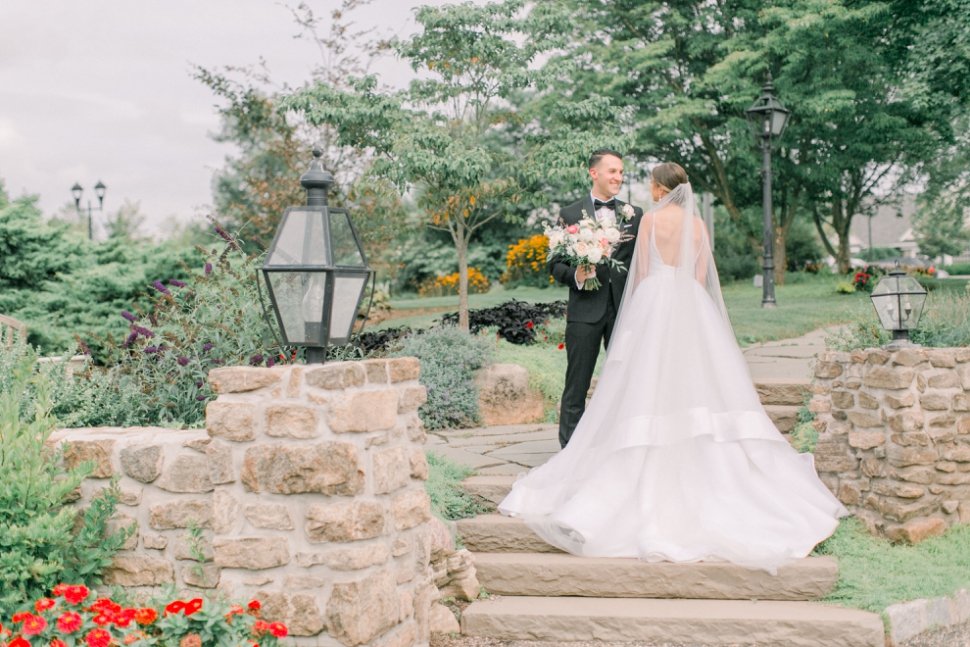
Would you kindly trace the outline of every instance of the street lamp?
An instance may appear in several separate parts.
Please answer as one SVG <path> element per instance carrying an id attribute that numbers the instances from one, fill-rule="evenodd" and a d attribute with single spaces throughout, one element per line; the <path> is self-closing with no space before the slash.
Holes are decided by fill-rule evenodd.
<path id="1" fill-rule="evenodd" d="M 909 341 L 909 331 L 917 328 L 925 303 L 927 292 L 916 279 L 899 269 L 898 262 L 896 268 L 878 282 L 870 296 L 882 327 L 893 332 L 893 340 L 886 346 L 889 350 L 915 345 Z"/>
<path id="2" fill-rule="evenodd" d="M 334 177 L 323 169 L 320 159 L 322 151 L 315 149 L 313 162 L 307 172 L 301 176 L 301 183 L 308 193 L 306 206 L 287 208 L 283 215 L 267 254 L 262 270 L 274 312 L 285 344 L 306 347 L 306 358 L 308 363 L 324 363 L 328 344 L 342 345 L 348 343 L 356 320 L 366 285 L 373 274 L 347 210 L 327 207 L 327 195 Z"/>
<path id="3" fill-rule="evenodd" d="M 94 187 L 95 194 L 98 200 L 98 212 L 103 211 L 103 202 L 106 190 L 106 186 L 103 182 L 99 180 Z M 76 182 L 71 189 L 75 204 L 76 210 L 80 216 L 81 210 L 80 203 L 83 192 L 83 189 L 80 184 Z M 87 214 L 88 236 L 89 240 L 93 240 L 93 224 L 92 207 L 90 199 L 87 202 Z"/>
<path id="4" fill-rule="evenodd" d="M 771 143 L 773 137 L 780 137 L 786 127 L 790 113 L 773 94 L 774 87 L 769 73 L 761 95 L 745 112 L 756 136 L 760 141 L 763 157 L 762 169 L 763 189 L 763 291 L 762 308 L 775 308 L 773 244 L 771 172 Z"/>

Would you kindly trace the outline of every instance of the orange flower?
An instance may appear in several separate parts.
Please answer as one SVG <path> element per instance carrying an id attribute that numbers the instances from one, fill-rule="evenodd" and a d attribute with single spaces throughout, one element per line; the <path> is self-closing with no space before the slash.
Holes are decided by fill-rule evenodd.
<path id="1" fill-rule="evenodd" d="M 189 634 L 182 638 L 179 643 L 179 647 L 202 647 L 202 642 L 200 636 L 197 634 Z"/>
<path id="2" fill-rule="evenodd" d="M 67 647 L 67 644 L 59 638 L 52 638 L 49 647 Z"/>
<path id="3" fill-rule="evenodd" d="M 136 631 L 126 635 L 124 639 L 124 644 L 129 645 L 133 643 L 143 639 L 147 637 L 145 633 L 140 631 Z"/>
<path id="4" fill-rule="evenodd" d="M 158 612 L 153 608 L 140 608 L 136 610 L 135 609 L 134 618 L 138 624 L 143 626 L 152 624 L 158 619 Z"/>

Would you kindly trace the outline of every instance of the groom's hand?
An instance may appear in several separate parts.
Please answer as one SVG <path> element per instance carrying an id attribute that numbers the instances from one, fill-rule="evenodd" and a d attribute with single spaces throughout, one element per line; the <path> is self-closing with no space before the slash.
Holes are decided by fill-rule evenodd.
<path id="1" fill-rule="evenodd" d="M 590 265 L 582 265 L 576 268 L 575 277 L 577 286 L 581 288 L 587 279 L 596 276 L 596 271 L 594 266 Z"/>

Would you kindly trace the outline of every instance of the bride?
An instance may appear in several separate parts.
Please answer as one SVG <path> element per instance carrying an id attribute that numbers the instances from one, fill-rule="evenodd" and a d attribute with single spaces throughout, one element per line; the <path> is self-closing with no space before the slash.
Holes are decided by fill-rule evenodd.
<path id="1" fill-rule="evenodd" d="M 568 445 L 547 462 L 518 479 L 498 508 L 503 514 L 522 518 L 543 540 L 572 554 L 676 562 L 724 560 L 773 572 L 788 560 L 804 557 L 836 528 L 838 518 L 849 513 L 817 478 L 811 454 L 797 454 L 767 416 L 756 393 L 724 307 L 706 228 L 696 214 L 693 192 L 684 169 L 674 163 L 656 165 L 651 174 L 654 209 L 643 216 L 618 319 L 595 392 Z"/>

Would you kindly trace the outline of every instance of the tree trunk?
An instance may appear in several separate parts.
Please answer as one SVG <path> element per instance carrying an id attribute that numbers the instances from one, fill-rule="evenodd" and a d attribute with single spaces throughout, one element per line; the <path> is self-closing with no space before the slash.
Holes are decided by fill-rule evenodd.
<path id="1" fill-rule="evenodd" d="M 774 262 L 774 279 L 775 285 L 784 285 L 787 266 L 786 239 L 787 239 L 787 227 L 783 226 L 775 225 L 774 230 L 773 242 Z"/>
<path id="2" fill-rule="evenodd" d="M 454 242 L 456 247 L 457 257 L 459 269 L 459 329 L 466 331 L 470 330 L 468 298 L 468 260 L 467 256 L 468 248 L 468 233 L 464 227 L 460 226 L 457 229 Z"/>

